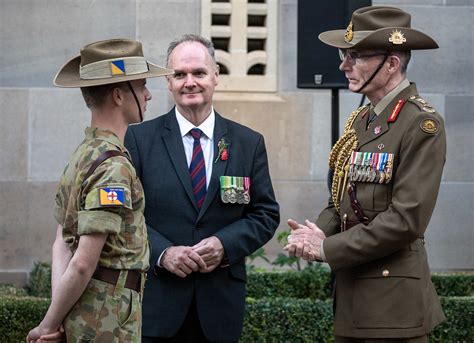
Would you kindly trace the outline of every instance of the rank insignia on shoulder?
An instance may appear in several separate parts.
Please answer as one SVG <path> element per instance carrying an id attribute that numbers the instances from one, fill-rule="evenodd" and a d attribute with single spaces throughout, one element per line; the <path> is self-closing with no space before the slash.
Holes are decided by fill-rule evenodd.
<path id="1" fill-rule="evenodd" d="M 114 188 L 100 188 L 99 191 L 99 201 L 100 205 L 107 206 L 123 206 L 124 204 L 124 188 L 116 187 Z"/>
<path id="2" fill-rule="evenodd" d="M 250 177 L 224 176 L 220 176 L 220 189 L 221 199 L 223 203 L 229 203 L 248 204 L 250 201 Z"/>
<path id="3" fill-rule="evenodd" d="M 430 134 L 434 134 L 438 132 L 439 128 L 439 125 L 436 120 L 432 119 L 426 119 L 421 122 L 420 126 L 423 131 Z"/>
<path id="4" fill-rule="evenodd" d="M 437 111 L 436 110 L 430 106 L 426 106 L 422 107 L 423 110 L 429 113 L 433 113 Z"/>

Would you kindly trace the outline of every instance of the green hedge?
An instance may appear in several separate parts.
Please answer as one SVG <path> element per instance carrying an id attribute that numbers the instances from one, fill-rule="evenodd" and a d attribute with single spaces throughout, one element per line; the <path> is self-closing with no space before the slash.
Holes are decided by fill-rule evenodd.
<path id="1" fill-rule="evenodd" d="M 247 289 L 247 296 L 253 298 L 276 297 L 290 297 L 304 299 L 328 299 L 331 297 L 330 284 L 331 275 L 328 269 L 319 264 L 315 266 L 306 268 L 300 271 L 257 272 L 252 272 L 248 274 Z"/>
<path id="2" fill-rule="evenodd" d="M 443 311 L 447 318 L 445 322 L 437 327 L 435 329 L 430 335 L 430 342 L 471 342 L 474 338 L 474 296 L 469 297 L 441 297 L 441 303 Z"/>
<path id="3" fill-rule="evenodd" d="M 28 331 L 39 324 L 47 310 L 51 299 L 32 297 L 1 296 L 0 299 L 0 340 L 2 343 L 11 342 L 11 343 L 24 342 Z"/>
<path id="4" fill-rule="evenodd" d="M 247 298 L 246 313 L 241 342 L 330 342 L 334 341 L 332 329 L 332 304 L 330 300 L 325 301 L 309 299 L 281 298 Z M 22 342 L 29 330 L 40 322 L 49 304 L 49 299 L 28 297 L 13 297 L 0 297 L 0 332 L 1 342 Z M 446 322 L 436 328 L 430 336 L 430 342 L 460 342 L 467 341 L 474 336 L 474 297 L 442 297 L 441 300 L 444 312 L 448 318 Z"/>
<path id="5" fill-rule="evenodd" d="M 28 292 L 31 296 L 42 297 L 51 297 L 51 264 L 46 262 L 36 262 L 33 267 L 32 271 L 30 272 L 29 283 L 27 287 Z"/>
<path id="6" fill-rule="evenodd" d="M 247 292 L 248 297 L 254 298 L 273 297 L 291 297 L 304 299 L 308 298 L 313 299 L 326 299 L 330 298 L 330 273 L 329 269 L 321 264 L 316 264 L 299 271 L 292 270 L 284 271 L 267 271 L 261 272 L 253 271 L 248 273 Z M 448 274 L 432 274 L 432 280 L 439 295 L 442 296 L 474 296 L 474 273 L 450 273 Z M 30 274 L 30 282 L 27 288 L 29 295 L 41 297 L 49 297 L 51 284 L 50 282 L 51 276 L 50 263 L 38 262 L 34 266 Z"/>
<path id="7" fill-rule="evenodd" d="M 306 268 L 301 271 L 293 271 L 251 272 L 248 274 L 247 291 L 247 295 L 254 298 L 271 297 L 286 297 L 320 299 L 328 299 L 330 296 L 330 270 L 323 266 L 319 264 Z M 474 296 L 474 273 L 452 273 L 448 274 L 432 274 L 432 281 L 437 291 L 439 296 Z"/>
<path id="8" fill-rule="evenodd" d="M 433 283 L 437 291 L 440 296 L 474 296 L 474 273 L 458 273 L 442 274 L 434 273 L 431 277 Z"/>
<path id="9" fill-rule="evenodd" d="M 326 301 L 306 299 L 282 298 L 265 298 L 259 299 L 247 298 L 246 309 L 246 315 L 244 319 L 244 329 L 241 338 L 241 342 L 334 342 L 332 321 L 333 319 L 332 310 L 332 301 Z"/>

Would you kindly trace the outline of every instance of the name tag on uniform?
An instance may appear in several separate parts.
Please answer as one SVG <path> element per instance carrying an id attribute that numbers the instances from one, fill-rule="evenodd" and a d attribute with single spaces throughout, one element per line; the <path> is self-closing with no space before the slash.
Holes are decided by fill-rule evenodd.
<path id="1" fill-rule="evenodd" d="M 225 176 L 220 176 L 220 189 L 221 199 L 223 203 L 229 203 L 248 204 L 250 201 L 250 177 Z"/>

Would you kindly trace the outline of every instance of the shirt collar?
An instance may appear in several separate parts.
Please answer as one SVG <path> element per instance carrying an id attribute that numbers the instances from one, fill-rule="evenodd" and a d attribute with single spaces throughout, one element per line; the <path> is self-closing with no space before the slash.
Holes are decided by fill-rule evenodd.
<path id="1" fill-rule="evenodd" d="M 99 139 L 105 141 L 118 147 L 121 151 L 125 151 L 125 148 L 123 142 L 119 139 L 117 135 L 111 131 L 106 129 L 102 129 L 97 127 L 88 127 L 85 129 L 85 133 L 86 139 Z"/>
<path id="2" fill-rule="evenodd" d="M 212 106 L 210 115 L 197 127 L 201 130 L 208 139 L 213 140 L 213 135 L 215 123 L 215 112 Z M 179 111 L 177 107 L 175 107 L 175 112 L 178 123 L 180 130 L 181 136 L 183 137 L 188 134 L 191 129 L 196 128 L 196 126 L 185 118 Z"/>
<path id="3" fill-rule="evenodd" d="M 378 115 L 383 112 L 396 96 L 398 94 L 405 88 L 410 86 L 410 82 L 405 78 L 404 80 L 391 91 L 381 99 L 377 105 L 373 108 L 374 112 Z"/>

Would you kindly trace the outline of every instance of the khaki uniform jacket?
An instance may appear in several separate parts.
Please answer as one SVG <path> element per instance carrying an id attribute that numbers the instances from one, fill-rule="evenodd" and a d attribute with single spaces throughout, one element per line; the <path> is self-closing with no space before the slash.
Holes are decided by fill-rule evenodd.
<path id="1" fill-rule="evenodd" d="M 392 178 L 389 183 L 355 182 L 358 201 L 369 220 L 367 225 L 360 223 L 341 233 L 341 219 L 346 213 L 348 221 L 358 221 L 352 208 L 347 190 L 341 202 L 339 214 L 330 200 L 328 207 L 320 214 L 316 223 L 326 234 L 324 250 L 327 261 L 336 274 L 335 309 L 335 334 L 340 336 L 370 338 L 393 338 L 414 337 L 424 335 L 445 319 L 436 293 L 431 281 L 423 237 L 433 211 L 439 190 L 446 152 L 446 142 L 443 118 L 419 97 L 415 85 L 411 85 L 401 91 L 366 130 L 367 116 L 362 116 L 363 110 L 353 124 L 359 142 L 358 152 L 385 152 L 394 154 Z M 401 98 L 405 102 L 395 121 L 389 123 L 388 119 Z"/>

